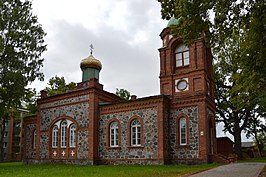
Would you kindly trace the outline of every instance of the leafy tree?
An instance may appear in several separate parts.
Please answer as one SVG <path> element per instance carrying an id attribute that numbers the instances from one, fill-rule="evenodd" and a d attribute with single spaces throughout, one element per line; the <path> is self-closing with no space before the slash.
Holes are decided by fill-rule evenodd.
<path id="1" fill-rule="evenodd" d="M 127 100 L 129 100 L 130 96 L 130 92 L 125 89 L 120 89 L 116 88 L 116 93 L 114 93 L 118 96 Z"/>
<path id="2" fill-rule="evenodd" d="M 49 85 L 46 89 L 48 91 L 48 95 L 53 95 L 63 93 L 69 90 L 72 90 L 76 88 L 76 84 L 73 82 L 72 82 L 68 84 L 66 84 L 64 77 L 60 77 L 57 76 L 53 77 L 49 80 L 48 86 Z"/>
<path id="3" fill-rule="evenodd" d="M 252 115 L 249 120 L 249 125 L 248 125 L 245 130 L 247 139 L 248 138 L 253 137 L 254 141 L 255 141 L 259 151 L 260 156 L 262 157 L 263 155 L 263 150 L 265 146 L 266 142 L 266 127 L 265 122 L 266 120 L 265 113 L 262 113 L 260 107 L 255 107 L 257 108 L 252 111 L 254 111 Z M 264 121 L 263 119 L 264 116 Z"/>
<path id="4" fill-rule="evenodd" d="M 35 89 L 34 89 L 28 94 L 27 95 L 26 99 L 27 97 L 25 104 L 26 104 L 26 108 L 29 112 L 27 113 L 30 115 L 35 115 L 37 112 L 37 100 L 39 97 L 39 95 L 38 97 Z"/>
<path id="5" fill-rule="evenodd" d="M 0 3 L 0 104 L 1 118 L 4 125 L 13 111 L 9 111 L 20 107 L 21 103 L 26 99 L 26 95 L 31 91 L 25 87 L 36 79 L 43 80 L 43 74 L 40 69 L 43 65 L 43 60 L 40 55 L 46 50 L 46 46 L 44 43 L 44 39 L 45 34 L 41 26 L 38 22 L 36 16 L 32 14 L 32 3 L 27 0 L 22 1 L 18 0 L 1 0 Z M 0 144 L 1 152 L 3 152 L 3 133 L 5 130 L 5 126 L 4 126 L 1 133 Z M 1 155 L 0 162 L 2 159 Z"/>
<path id="6" fill-rule="evenodd" d="M 179 24 L 171 27 L 173 35 L 181 36 L 183 40 L 186 44 L 190 44 L 193 40 L 198 38 L 203 33 L 206 38 L 206 42 L 213 50 L 216 61 L 216 71 L 215 75 L 216 83 L 216 98 L 218 117 L 218 121 L 222 121 L 225 125 L 225 131 L 229 131 L 234 136 L 236 153 L 241 157 L 241 132 L 245 130 L 249 124 L 249 119 L 258 105 L 265 110 L 266 77 L 265 72 L 266 71 L 265 64 L 265 34 L 266 23 L 265 14 L 266 5 L 264 0 L 247 1 L 243 0 L 212 1 L 212 0 L 195 1 L 179 0 L 157 0 L 161 3 L 162 11 L 162 18 L 169 19 L 173 16 L 178 19 Z"/>

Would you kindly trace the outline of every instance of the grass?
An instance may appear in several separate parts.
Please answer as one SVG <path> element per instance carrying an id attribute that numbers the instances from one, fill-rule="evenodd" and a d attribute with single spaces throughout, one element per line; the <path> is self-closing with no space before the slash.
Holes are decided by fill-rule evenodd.
<path id="1" fill-rule="evenodd" d="M 259 158 L 248 158 L 240 159 L 239 162 L 266 162 L 266 157 L 263 157 Z"/>
<path id="2" fill-rule="evenodd" d="M 90 166 L 68 165 L 53 164 L 31 165 L 25 165 L 19 162 L 15 162 L 11 163 L 0 163 L 0 176 L 3 177 L 106 177 L 153 177 L 175 177 L 193 173 L 204 170 L 212 168 L 218 166 L 217 164 L 209 164 L 188 166 L 170 165 L 150 165 L 142 166 L 138 165 L 120 166 L 111 166 L 113 165 L 107 166 L 102 165 L 96 166 Z"/>

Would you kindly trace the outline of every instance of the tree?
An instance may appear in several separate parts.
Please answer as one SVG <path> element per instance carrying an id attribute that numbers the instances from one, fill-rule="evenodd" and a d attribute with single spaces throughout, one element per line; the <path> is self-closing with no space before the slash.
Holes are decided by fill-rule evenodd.
<path id="1" fill-rule="evenodd" d="M 72 82 L 68 84 L 66 84 L 64 77 L 60 77 L 56 76 L 54 77 L 52 77 L 49 81 L 48 85 L 50 85 L 45 89 L 48 91 L 48 95 L 52 95 L 59 94 L 63 93 L 69 90 L 72 90 L 76 88 L 76 84 L 73 82 Z"/>
<path id="2" fill-rule="evenodd" d="M 257 146 L 259 151 L 259 154 L 262 158 L 263 154 L 263 150 L 265 146 L 266 142 L 266 127 L 265 122 L 266 118 L 264 113 L 261 112 L 261 108 L 260 107 L 256 107 L 256 109 L 254 109 L 253 116 L 250 117 L 249 125 L 248 125 L 245 130 L 247 139 L 248 138 L 253 137 L 254 140 Z M 264 116 L 264 121 L 263 119 Z"/>
<path id="3" fill-rule="evenodd" d="M 116 88 L 116 93 L 114 93 L 118 96 L 127 100 L 129 100 L 130 96 L 130 92 L 125 89 L 120 89 Z"/>
<path id="4" fill-rule="evenodd" d="M 216 71 L 215 75 L 216 83 L 216 98 L 218 117 L 218 121 L 222 121 L 225 125 L 225 131 L 229 131 L 234 137 L 236 153 L 241 157 L 241 134 L 249 124 L 249 119 L 257 105 L 265 108 L 266 77 L 265 72 L 266 71 L 264 59 L 265 59 L 265 42 L 266 38 L 264 33 L 266 28 L 265 13 L 266 5 L 264 0 L 249 1 L 239 0 L 215 1 L 209 0 L 197 1 L 175 0 L 157 0 L 161 3 L 162 11 L 162 18 L 167 19 L 174 17 L 178 19 L 179 24 L 171 27 L 171 30 L 174 35 L 181 36 L 183 40 L 186 44 L 190 44 L 195 39 L 204 34 L 206 39 L 206 43 L 212 48 L 216 59 Z"/>
<path id="5" fill-rule="evenodd" d="M 25 99 L 26 95 L 31 91 L 25 87 L 36 79 L 43 80 L 43 75 L 40 69 L 43 65 L 43 60 L 40 55 L 46 50 L 46 46 L 44 43 L 44 39 L 45 34 L 41 26 L 37 21 L 37 17 L 32 14 L 32 6 L 31 2 L 27 0 L 23 1 L 17 0 L 2 0 L 0 3 L 0 108 L 2 123 L 4 125 L 13 111 L 11 111 L 21 106 L 21 104 Z M 3 151 L 3 133 L 5 130 L 5 126 L 2 127 L 0 142 L 1 153 Z M 1 155 L 0 161 L 3 159 Z"/>

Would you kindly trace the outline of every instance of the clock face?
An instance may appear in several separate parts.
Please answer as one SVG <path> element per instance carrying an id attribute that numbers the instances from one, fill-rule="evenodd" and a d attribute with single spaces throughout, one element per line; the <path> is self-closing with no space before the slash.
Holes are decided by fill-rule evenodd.
<path id="1" fill-rule="evenodd" d="M 187 84 L 188 85 L 186 80 L 180 80 L 177 84 L 177 89 L 181 91 L 185 90 L 187 88 Z"/>

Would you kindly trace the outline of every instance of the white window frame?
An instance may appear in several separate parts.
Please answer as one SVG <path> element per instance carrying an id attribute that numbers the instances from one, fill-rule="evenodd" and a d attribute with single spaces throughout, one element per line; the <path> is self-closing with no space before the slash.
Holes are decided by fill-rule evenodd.
<path id="1" fill-rule="evenodd" d="M 187 145 L 187 125 L 186 118 L 182 117 L 179 119 L 179 139 L 180 145 Z"/>
<path id="2" fill-rule="evenodd" d="M 116 147 L 120 146 L 118 144 L 118 127 L 119 129 L 118 124 L 118 122 L 112 122 L 110 125 L 110 147 Z"/>
<path id="3" fill-rule="evenodd" d="M 3 147 L 4 149 L 8 147 L 8 143 L 7 142 L 3 142 Z"/>
<path id="4" fill-rule="evenodd" d="M 180 44 L 180 46 L 179 44 L 175 50 L 175 57 L 176 67 L 180 67 L 189 65 L 190 64 L 189 49 L 185 44 Z"/>
<path id="5" fill-rule="evenodd" d="M 67 125 L 68 125 L 66 120 L 64 120 L 61 124 L 61 128 L 60 126 L 61 132 L 61 148 L 66 148 L 67 146 Z"/>
<path id="6" fill-rule="evenodd" d="M 141 146 L 141 124 L 139 120 L 136 119 L 132 121 L 131 124 L 131 146 Z"/>
<path id="7" fill-rule="evenodd" d="M 54 126 L 52 130 L 52 148 L 57 148 L 58 146 L 58 127 L 56 126 Z"/>
<path id="8" fill-rule="evenodd" d="M 72 124 L 69 129 L 70 135 L 70 142 L 69 146 L 72 147 L 76 147 L 76 128 L 75 124 Z"/>

